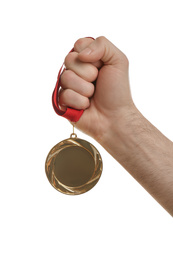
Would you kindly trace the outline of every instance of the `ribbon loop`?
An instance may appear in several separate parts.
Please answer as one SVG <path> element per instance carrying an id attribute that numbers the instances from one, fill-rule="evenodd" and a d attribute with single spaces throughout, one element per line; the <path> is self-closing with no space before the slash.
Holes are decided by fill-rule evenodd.
<path id="1" fill-rule="evenodd" d="M 64 68 L 64 64 L 63 64 L 60 69 L 58 75 L 57 80 L 54 91 L 53 90 L 52 99 L 52 104 L 55 111 L 58 115 L 64 117 L 72 122 L 77 122 L 79 120 L 83 113 L 83 110 L 79 110 L 67 107 L 67 109 L 66 111 L 62 111 L 59 106 L 59 91 L 61 86 L 60 79 L 62 72 L 63 74 Z M 70 52 L 74 51 L 74 48 L 70 51 Z"/>

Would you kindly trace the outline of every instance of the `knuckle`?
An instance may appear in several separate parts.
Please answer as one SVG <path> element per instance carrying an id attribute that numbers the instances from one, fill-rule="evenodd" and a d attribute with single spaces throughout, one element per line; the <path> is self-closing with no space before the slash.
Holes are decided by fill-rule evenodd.
<path id="1" fill-rule="evenodd" d="M 96 80 L 98 75 L 98 71 L 96 67 L 92 66 L 92 68 L 91 66 L 87 73 L 88 74 L 88 78 L 86 78 L 87 81 L 92 82 Z"/>
<path id="2" fill-rule="evenodd" d="M 61 76 L 61 83 L 63 86 L 64 87 L 69 84 L 70 81 L 71 83 L 72 77 L 73 72 L 70 70 L 65 70 Z"/>
<path id="3" fill-rule="evenodd" d="M 69 102 L 68 101 L 71 97 L 71 93 L 69 92 L 72 92 L 68 89 L 66 89 L 62 91 L 59 97 L 59 104 L 61 105 L 65 105 Z"/>
<path id="4" fill-rule="evenodd" d="M 91 83 L 87 83 L 87 85 L 83 86 L 81 92 L 82 95 L 88 98 L 92 97 L 94 93 L 94 85 Z"/>
<path id="5" fill-rule="evenodd" d="M 84 49 L 91 44 L 94 40 L 93 38 L 89 37 L 84 37 L 86 38 L 81 38 L 76 41 L 74 45 L 74 50 L 78 52 L 82 51 Z"/>
<path id="6" fill-rule="evenodd" d="M 74 52 L 70 52 L 65 58 L 64 63 L 66 67 L 66 68 L 70 67 L 71 64 L 74 63 L 74 62 L 76 58 L 76 54 L 78 53 Z"/>
<path id="7" fill-rule="evenodd" d="M 67 89 L 63 91 L 63 99 L 65 103 L 69 102 L 67 101 L 71 99 L 72 95 L 71 90 L 69 89 Z"/>
<path id="8" fill-rule="evenodd" d="M 122 54 L 122 60 L 123 64 L 127 67 L 129 67 L 129 61 L 126 55 L 124 54 Z"/>
<path id="9" fill-rule="evenodd" d="M 81 105 L 81 109 L 85 109 L 89 107 L 90 103 L 88 98 L 84 97 L 82 100 Z"/>
<path id="10" fill-rule="evenodd" d="M 80 49 L 80 46 L 83 45 L 83 40 L 85 39 L 81 38 L 77 40 L 74 44 L 74 49 L 76 50 Z"/>
<path id="11" fill-rule="evenodd" d="M 98 41 L 102 43 L 108 40 L 107 39 L 105 36 L 99 36 L 97 39 Z"/>
<path id="12" fill-rule="evenodd" d="M 65 58 L 64 63 L 66 67 L 71 63 L 72 59 L 72 55 L 71 54 L 73 53 L 69 53 Z"/>
<path id="13" fill-rule="evenodd" d="M 86 91 L 86 96 L 88 97 L 92 97 L 94 93 L 94 85 L 92 84 L 89 86 L 88 87 Z"/>

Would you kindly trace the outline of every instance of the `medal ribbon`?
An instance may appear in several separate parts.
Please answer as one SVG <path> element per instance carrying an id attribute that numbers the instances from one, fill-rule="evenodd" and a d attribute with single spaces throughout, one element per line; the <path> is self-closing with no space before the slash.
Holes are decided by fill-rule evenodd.
<path id="1" fill-rule="evenodd" d="M 61 77 L 61 75 L 65 69 L 63 68 L 64 66 L 63 64 L 59 71 L 56 84 L 52 96 L 52 104 L 54 109 L 57 114 L 63 117 L 64 117 L 72 122 L 77 122 L 83 114 L 84 110 L 79 110 L 68 107 L 66 111 L 62 111 L 59 106 L 59 93 L 61 85 L 60 79 Z M 73 52 L 74 51 L 74 47 L 73 49 L 69 52 Z M 94 39 L 95 38 L 89 37 L 86 38 L 90 38 Z"/>

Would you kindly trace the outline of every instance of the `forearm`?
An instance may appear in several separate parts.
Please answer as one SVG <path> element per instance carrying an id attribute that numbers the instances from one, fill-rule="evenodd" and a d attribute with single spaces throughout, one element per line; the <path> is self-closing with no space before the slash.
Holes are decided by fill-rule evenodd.
<path id="1" fill-rule="evenodd" d="M 149 122 L 142 115 L 135 107 L 128 113 L 124 113 L 124 115 L 113 122 L 110 128 L 100 142 L 105 149 L 128 171 L 150 194 L 173 216 L 173 143 L 168 139 L 157 129 Z"/>

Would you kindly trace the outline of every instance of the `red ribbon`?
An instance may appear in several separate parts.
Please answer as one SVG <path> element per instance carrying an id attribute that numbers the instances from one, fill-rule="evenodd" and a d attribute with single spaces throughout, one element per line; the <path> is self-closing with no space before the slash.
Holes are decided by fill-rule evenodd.
<path id="1" fill-rule="evenodd" d="M 61 85 L 60 80 L 61 74 L 62 74 L 64 70 L 63 67 L 64 66 L 63 64 L 59 71 L 56 84 L 52 96 L 52 104 L 54 109 L 57 114 L 63 117 L 64 117 L 72 122 L 77 122 L 79 120 L 83 113 L 83 110 L 79 110 L 68 107 L 66 111 L 62 111 L 59 106 L 59 92 Z M 74 51 L 74 48 L 70 51 L 70 52 Z"/>
<path id="2" fill-rule="evenodd" d="M 53 107 L 56 113 L 61 116 L 64 117 L 72 122 L 77 122 L 83 114 L 84 110 L 79 110 L 68 107 L 66 111 L 62 111 L 59 106 L 59 91 L 61 86 L 60 79 L 62 72 L 63 74 L 63 70 L 64 72 L 63 65 L 62 66 L 59 71 L 56 84 L 52 96 L 52 101 Z M 87 37 L 85 38 L 90 38 L 94 40 L 95 39 L 91 37 Z M 73 49 L 69 52 L 73 52 L 74 51 L 74 47 Z"/>

